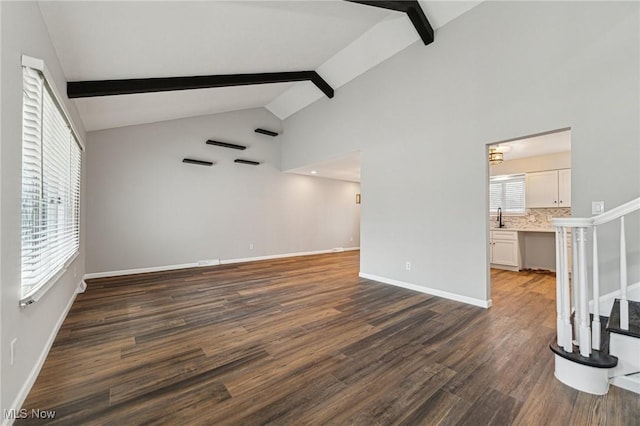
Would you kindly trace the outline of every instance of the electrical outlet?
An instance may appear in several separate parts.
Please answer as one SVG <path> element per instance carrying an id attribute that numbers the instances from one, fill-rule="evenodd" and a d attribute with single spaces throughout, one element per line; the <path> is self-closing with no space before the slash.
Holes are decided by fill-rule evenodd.
<path id="1" fill-rule="evenodd" d="M 254 249 L 254 244 L 252 243 L 249 244 L 249 249 L 252 250 Z"/>
<path id="2" fill-rule="evenodd" d="M 354 241 L 354 237 L 352 235 L 350 238 L 350 242 L 353 242 Z"/>
<path id="3" fill-rule="evenodd" d="M 547 215 L 547 221 L 550 222 L 552 221 L 553 217 L 552 215 Z"/>
<path id="4" fill-rule="evenodd" d="M 16 348 L 17 338 L 14 338 L 10 343 L 10 365 L 14 365 Z"/>
<path id="5" fill-rule="evenodd" d="M 405 264 L 405 269 L 407 270 L 411 270 L 411 263 L 410 261 L 406 261 Z"/>

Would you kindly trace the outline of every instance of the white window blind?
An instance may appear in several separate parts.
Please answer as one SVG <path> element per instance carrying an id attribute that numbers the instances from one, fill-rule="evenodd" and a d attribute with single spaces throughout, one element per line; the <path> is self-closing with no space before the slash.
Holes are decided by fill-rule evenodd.
<path id="1" fill-rule="evenodd" d="M 79 251 L 81 155 L 81 148 L 67 119 L 42 73 L 38 70 L 23 65 L 23 139 L 22 162 L 22 258 L 21 280 L 23 300 L 57 278 L 57 274 L 65 268 L 66 263 Z"/>
<path id="2" fill-rule="evenodd" d="M 490 212 L 495 213 L 499 207 L 503 213 L 516 214 L 525 214 L 525 174 L 519 174 L 517 175 L 511 175 L 495 176 L 490 178 Z"/>

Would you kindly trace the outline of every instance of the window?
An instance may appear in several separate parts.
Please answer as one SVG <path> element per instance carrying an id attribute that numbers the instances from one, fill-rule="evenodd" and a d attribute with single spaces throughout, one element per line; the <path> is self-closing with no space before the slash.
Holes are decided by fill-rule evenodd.
<path id="1" fill-rule="evenodd" d="M 81 155 L 81 147 L 64 112 L 40 69 L 23 65 L 23 137 L 22 143 L 21 266 L 22 306 L 37 300 L 34 295 L 49 288 L 79 251 Z"/>
<path id="2" fill-rule="evenodd" d="M 490 213 L 494 214 L 499 207 L 504 214 L 525 214 L 525 174 L 519 174 L 517 175 L 511 175 L 495 176 L 490 178 Z"/>

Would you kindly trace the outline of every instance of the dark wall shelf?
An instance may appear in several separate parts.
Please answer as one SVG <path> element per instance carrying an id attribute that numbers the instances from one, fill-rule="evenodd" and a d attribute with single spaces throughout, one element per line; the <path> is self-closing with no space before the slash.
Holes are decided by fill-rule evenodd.
<path id="1" fill-rule="evenodd" d="M 233 149 L 240 150 L 244 150 L 247 148 L 246 146 L 229 143 L 212 140 L 208 140 L 207 139 L 206 144 L 218 146 Z"/>
<path id="2" fill-rule="evenodd" d="M 276 132 L 260 128 L 256 128 L 254 132 L 274 137 L 278 136 L 278 133 Z"/>
<path id="3" fill-rule="evenodd" d="M 260 164 L 260 162 L 258 162 L 250 160 L 241 159 L 237 159 L 233 161 L 236 163 L 243 164 L 252 165 L 256 166 Z"/>
<path id="4" fill-rule="evenodd" d="M 215 163 L 208 161 L 200 160 L 188 158 L 185 158 L 181 161 L 184 163 L 199 165 L 206 166 L 211 166 Z"/>

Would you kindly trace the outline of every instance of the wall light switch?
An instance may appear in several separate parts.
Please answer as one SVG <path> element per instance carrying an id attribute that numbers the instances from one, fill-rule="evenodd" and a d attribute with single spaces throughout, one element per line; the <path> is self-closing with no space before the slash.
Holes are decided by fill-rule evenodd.
<path id="1" fill-rule="evenodd" d="M 592 202 L 592 215 L 598 215 L 604 213 L 605 209 L 604 205 L 604 201 L 595 201 L 597 202 Z"/>

